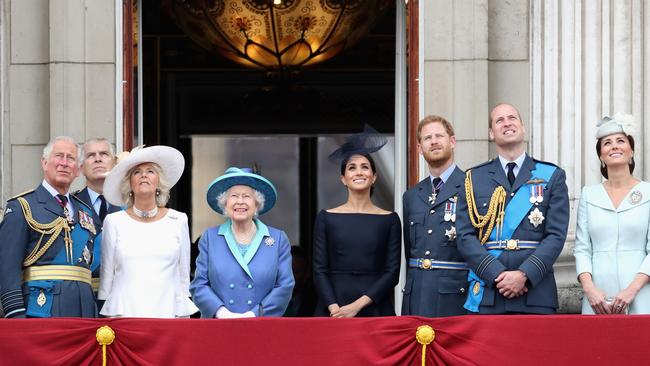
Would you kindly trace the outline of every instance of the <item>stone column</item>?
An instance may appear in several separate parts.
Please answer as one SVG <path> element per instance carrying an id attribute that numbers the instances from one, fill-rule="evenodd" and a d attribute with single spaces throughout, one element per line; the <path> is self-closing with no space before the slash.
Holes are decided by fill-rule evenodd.
<path id="1" fill-rule="evenodd" d="M 420 104 L 423 108 L 422 117 L 431 114 L 441 115 L 449 120 L 455 127 L 457 142 L 455 159 L 458 165 L 464 170 L 488 158 L 487 124 L 489 64 L 488 57 L 488 0 L 425 0 L 423 4 L 423 13 L 421 17 L 423 24 L 422 43 L 420 52 L 424 55 L 424 65 L 420 77 L 424 90 Z M 420 157 L 420 174 L 422 178 L 429 174 L 426 162 Z"/>
<path id="2" fill-rule="evenodd" d="M 571 206 L 571 218 L 567 243 L 555 267 L 563 311 L 580 312 L 579 302 L 583 294 L 577 281 L 572 253 L 575 241 L 576 210 L 582 186 L 600 182 L 599 162 L 595 152 L 595 137 L 596 125 L 603 115 L 610 115 L 619 112 L 634 114 L 642 129 L 636 140 L 636 177 L 643 178 L 647 169 L 647 154 L 643 147 L 644 136 L 648 133 L 642 126 L 646 107 L 650 105 L 643 86 L 648 84 L 648 41 L 647 32 L 650 19 L 641 0 L 607 1 L 578 0 L 570 1 L 531 1 L 532 34 L 531 43 L 532 95 L 531 106 L 532 114 L 531 149 L 534 156 L 556 163 L 566 170 Z"/>
<path id="3" fill-rule="evenodd" d="M 2 201 L 21 191 L 35 187 L 42 178 L 42 171 L 39 162 L 42 149 L 49 139 L 58 135 L 68 135 L 80 141 L 90 137 L 104 137 L 115 141 L 115 52 L 115 3 L 111 1 L 77 0 L 2 0 L 3 19 L 2 28 L 2 51 L 4 55 L 2 73 L 3 110 L 2 119 Z M 79 179 L 75 186 L 83 186 L 83 179 Z"/>

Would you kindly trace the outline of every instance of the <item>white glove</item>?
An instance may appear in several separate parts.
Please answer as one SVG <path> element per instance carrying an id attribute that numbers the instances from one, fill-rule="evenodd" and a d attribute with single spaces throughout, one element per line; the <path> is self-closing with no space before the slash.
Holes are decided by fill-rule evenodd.
<path id="1" fill-rule="evenodd" d="M 220 306 L 215 315 L 215 318 L 226 319 L 230 318 L 234 318 L 235 313 L 230 312 L 225 306 Z"/>
<path id="2" fill-rule="evenodd" d="M 221 306 L 217 311 L 215 315 L 216 318 L 225 319 L 246 318 L 256 317 L 252 311 L 248 311 L 244 313 L 237 313 L 229 311 L 225 306 Z"/>

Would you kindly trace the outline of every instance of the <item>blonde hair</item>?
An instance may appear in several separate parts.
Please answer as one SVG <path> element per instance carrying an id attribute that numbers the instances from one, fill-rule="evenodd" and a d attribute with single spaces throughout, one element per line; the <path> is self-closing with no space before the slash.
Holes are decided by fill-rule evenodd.
<path id="1" fill-rule="evenodd" d="M 151 162 L 154 171 L 157 173 L 159 181 L 156 191 L 156 195 L 155 199 L 157 207 L 165 207 L 170 197 L 170 191 L 171 187 L 161 167 L 157 164 Z M 137 167 L 147 162 L 145 162 L 132 167 L 125 175 L 120 182 L 120 191 L 122 198 L 128 208 L 133 206 L 134 202 L 134 198 L 130 184 L 130 179 Z"/>

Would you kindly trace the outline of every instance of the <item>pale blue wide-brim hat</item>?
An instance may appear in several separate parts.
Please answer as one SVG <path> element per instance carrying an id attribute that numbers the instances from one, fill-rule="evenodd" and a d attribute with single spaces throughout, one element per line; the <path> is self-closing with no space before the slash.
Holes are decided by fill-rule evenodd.
<path id="1" fill-rule="evenodd" d="M 270 210 L 275 204 L 277 197 L 277 192 L 273 184 L 268 180 L 260 175 L 253 173 L 251 169 L 245 168 L 230 167 L 225 171 L 223 175 L 215 179 L 208 187 L 206 196 L 209 206 L 215 211 L 220 214 L 224 214 L 218 203 L 217 198 L 221 193 L 225 192 L 234 185 L 243 185 L 248 186 L 258 191 L 265 196 L 264 208 L 258 213 L 261 215 Z"/>

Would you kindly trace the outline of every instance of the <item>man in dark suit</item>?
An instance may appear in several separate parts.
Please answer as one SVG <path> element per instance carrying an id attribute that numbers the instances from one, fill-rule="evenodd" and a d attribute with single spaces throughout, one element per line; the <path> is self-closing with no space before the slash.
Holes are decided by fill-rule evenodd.
<path id="1" fill-rule="evenodd" d="M 79 191 L 75 192 L 76 196 L 93 209 L 93 219 L 101 226 L 106 215 L 119 210 L 120 208 L 109 203 L 103 196 L 103 188 L 105 177 L 115 164 L 115 158 L 112 146 L 106 138 L 94 138 L 86 141 L 83 146 L 81 168 L 86 180 L 86 187 Z M 93 291 L 96 293 L 99 286 L 99 269 L 101 254 L 101 246 L 95 246 L 93 254 L 95 259 L 91 268 L 92 272 Z"/>
<path id="2" fill-rule="evenodd" d="M 518 110 L 510 104 L 499 104 L 491 110 L 489 124 L 489 138 L 495 142 L 498 157 L 466 171 L 465 191 L 469 195 L 462 194 L 459 201 L 457 226 L 459 242 L 457 246 L 471 269 L 468 299 L 465 305 L 469 311 L 490 314 L 517 313 L 554 314 L 558 307 L 557 289 L 552 267 L 562 249 L 566 238 L 569 217 L 569 204 L 564 170 L 552 164 L 536 160 L 526 154 L 524 145 L 525 129 Z"/>
<path id="3" fill-rule="evenodd" d="M 96 317 L 97 309 L 91 287 L 91 271 L 93 245 L 101 245 L 100 227 L 92 219 L 92 210 L 68 192 L 70 185 L 78 175 L 80 156 L 76 142 L 71 137 L 57 137 L 48 143 L 43 152 L 41 163 L 44 173 L 44 180 L 37 188 L 14 197 L 7 202 L 3 220 L 0 226 L 0 237 L 2 241 L 0 248 L 0 301 L 7 317 Z"/>
<path id="4" fill-rule="evenodd" d="M 467 314 L 463 304 L 466 298 L 467 284 L 467 265 L 457 249 L 456 238 L 456 210 L 458 197 L 463 187 L 464 175 L 454 162 L 455 135 L 452 125 L 441 116 L 428 116 L 418 123 L 418 149 L 428 164 L 430 175 L 406 192 L 403 197 L 404 236 L 405 254 L 408 268 L 403 300 L 402 314 L 435 317 Z"/>

